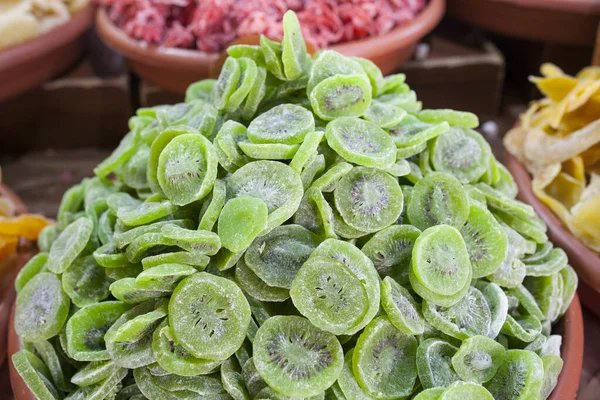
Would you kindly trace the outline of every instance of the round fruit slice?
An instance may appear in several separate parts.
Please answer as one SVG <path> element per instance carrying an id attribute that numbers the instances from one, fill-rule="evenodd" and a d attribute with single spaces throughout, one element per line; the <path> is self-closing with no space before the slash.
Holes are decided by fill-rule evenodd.
<path id="1" fill-rule="evenodd" d="M 19 293 L 17 297 L 14 321 L 15 329 L 20 338 L 25 341 L 34 342 L 38 340 L 46 340 L 58 334 L 67 320 L 69 312 L 70 301 L 69 298 L 62 288 L 60 279 L 54 274 L 47 272 L 40 272 L 31 279 L 27 283 Z"/>
<path id="2" fill-rule="evenodd" d="M 368 400 L 373 398 L 365 393 L 363 389 L 359 385 L 354 375 L 352 364 L 354 349 L 350 349 L 345 355 L 344 360 L 344 366 L 337 382 L 341 391 L 342 391 L 344 396 L 343 398 L 359 400 Z"/>
<path id="3" fill-rule="evenodd" d="M 396 125 L 392 127 L 389 127 L 388 131 L 397 147 L 404 149 L 423 144 L 426 144 L 427 141 L 447 132 L 450 128 L 447 122 L 443 122 L 435 125 L 426 123 L 423 122 L 413 115 L 407 115 Z"/>
<path id="4" fill-rule="evenodd" d="M 358 383 L 365 392 L 376 398 L 399 398 L 409 396 L 412 392 L 417 376 L 416 362 L 417 342 L 414 336 L 410 336 L 402 333 L 393 326 L 387 317 L 378 317 L 369 323 L 357 341 L 353 356 L 353 370 Z"/>
<path id="5" fill-rule="evenodd" d="M 342 117 L 357 117 L 363 115 L 369 107 L 372 97 L 372 91 L 369 80 L 364 75 L 357 74 L 353 75 L 339 75 L 333 76 L 322 81 L 310 92 L 309 97 L 310 102 L 315 114 L 324 120 L 330 121 Z"/>
<path id="6" fill-rule="evenodd" d="M 170 329 L 165 319 L 154 331 L 152 338 L 152 351 L 159 365 L 168 372 L 182 376 L 191 376 L 208 374 L 216 370 L 221 363 L 218 361 L 210 361 L 194 357 L 175 341 Z"/>
<path id="7" fill-rule="evenodd" d="M 450 125 L 467 128 L 476 128 L 479 124 L 478 117 L 474 114 L 469 112 L 465 112 L 448 109 L 426 109 L 428 110 L 423 110 L 418 113 L 418 118 L 425 122 L 432 123 L 437 123 L 447 121 Z"/>
<path id="8" fill-rule="evenodd" d="M 211 193 L 202 208 L 200 214 L 200 221 L 198 227 L 199 230 L 205 230 L 212 231 L 212 230 L 225 203 L 226 199 L 226 184 L 221 180 L 217 179 L 214 185 Z"/>
<path id="9" fill-rule="evenodd" d="M 460 229 L 461 234 L 465 242 L 469 255 L 473 271 L 473 278 L 480 278 L 492 274 L 500 265 L 504 260 L 508 243 L 508 239 L 502 228 L 489 211 L 485 207 L 473 202 L 470 206 L 469 217 L 466 223 Z"/>
<path id="10" fill-rule="evenodd" d="M 220 370 L 221 380 L 225 389 L 234 400 L 250 400 L 250 396 L 247 390 L 244 382 L 240 365 L 235 357 L 231 357 L 221 364 Z"/>
<path id="11" fill-rule="evenodd" d="M 451 360 L 458 349 L 444 340 L 436 338 L 430 338 L 420 343 L 417 352 L 416 361 L 419 379 L 424 389 L 439 387 L 446 387 L 460 379 L 452 367 Z"/>
<path id="12" fill-rule="evenodd" d="M 254 363 L 259 374 L 268 383 L 270 387 L 285 395 L 299 397 L 311 397 L 324 391 L 332 385 L 340 375 L 344 363 L 342 346 L 334 335 L 316 328 L 305 318 L 294 316 L 274 316 L 266 321 L 257 331 L 253 345 Z"/>
<path id="13" fill-rule="evenodd" d="M 356 332 L 355 326 L 359 324 L 369 307 L 369 300 L 361 281 L 341 262 L 327 257 L 311 257 L 304 264 L 295 277 L 290 292 L 294 304 L 301 314 L 308 318 L 312 324 L 335 335 L 352 334 Z"/>
<path id="14" fill-rule="evenodd" d="M 15 369 L 36 398 L 43 400 L 50 400 L 60 398 L 59 393 L 52 383 L 50 373 L 46 365 L 34 354 L 26 349 L 23 349 L 12 355 L 12 362 Z"/>
<path id="15" fill-rule="evenodd" d="M 452 358 L 452 364 L 456 372 L 463 380 L 475 382 L 481 384 L 489 381 L 494 377 L 500 365 L 502 364 L 505 353 L 504 347 L 493 339 L 483 336 L 474 336 L 464 340 L 459 349 Z"/>
<path id="16" fill-rule="evenodd" d="M 15 289 L 18 294 L 28 282 L 36 275 L 41 272 L 48 272 L 47 266 L 48 254 L 44 252 L 40 252 L 29 260 L 21 269 L 15 279 Z"/>
<path id="17" fill-rule="evenodd" d="M 382 128 L 390 128 L 399 124 L 406 115 L 406 111 L 392 104 L 381 102 L 374 99 L 364 114 L 364 118 Z"/>
<path id="18" fill-rule="evenodd" d="M 471 268 L 467 250 L 459 231 L 448 225 L 439 225 L 427 229 L 417 238 L 413 250 L 412 271 L 415 277 L 421 285 L 434 292 L 442 295 L 449 296 L 459 292 L 471 278 Z M 415 291 L 425 298 L 419 291 L 415 286 Z"/>
<path id="19" fill-rule="evenodd" d="M 393 225 L 376 233 L 361 249 L 373 262 L 377 271 L 382 278 L 390 276 L 399 284 L 405 284 L 409 282 L 409 270 L 411 266 L 413 246 L 421 231 L 411 225 Z"/>
<path id="20" fill-rule="evenodd" d="M 250 142 L 258 144 L 266 143 L 293 144 L 297 144 L 302 143 L 304 138 L 307 134 L 315 129 L 315 123 L 314 118 L 311 112 L 300 106 L 293 104 L 282 104 L 272 108 L 255 118 L 249 125 L 247 134 Z"/>
<path id="21" fill-rule="evenodd" d="M 479 290 L 471 286 L 464 297 L 454 305 L 447 308 L 437 306 L 424 300 L 423 305 L 423 314 L 429 323 L 437 329 L 452 337 L 462 340 L 475 335 L 487 335 L 491 322 L 491 314 L 486 300 Z"/>
<path id="22" fill-rule="evenodd" d="M 334 217 L 333 210 L 324 197 L 322 192 L 317 188 L 313 186 L 306 191 L 298 209 L 294 216 L 294 223 L 300 225 L 321 237 L 328 237 L 333 238 L 337 237 L 334 231 Z"/>
<path id="23" fill-rule="evenodd" d="M 352 117 L 341 117 L 327 124 L 326 131 L 327 142 L 332 149 L 349 162 L 369 167 L 382 168 L 388 167 L 394 163 L 396 159 L 396 148 L 392 140 L 388 134 L 376 125 L 368 121 Z"/>
<path id="24" fill-rule="evenodd" d="M 284 32 L 282 43 L 282 62 L 284 71 L 287 79 L 292 80 L 297 79 L 309 71 L 311 60 L 306 48 L 306 44 L 302 35 L 298 18 L 294 12 L 289 11 L 284 14 L 282 23 Z"/>
<path id="25" fill-rule="evenodd" d="M 194 134 L 185 134 L 173 138 L 161 152 L 158 160 L 157 175 L 160 187 L 173 204 L 180 205 L 185 205 L 205 197 L 212 188 L 216 178 L 218 164 L 216 154 L 212 143 L 202 135 Z"/>
<path id="26" fill-rule="evenodd" d="M 484 385 L 496 400 L 523 400 L 533 398 L 538 398 L 543 384 L 544 372 L 543 361 L 538 355 L 532 352 L 524 350 L 508 350 L 505 354 L 504 360 L 493 379 Z"/>
<path id="27" fill-rule="evenodd" d="M 86 246 L 92 234 L 94 224 L 91 219 L 85 217 L 81 217 L 67 226 L 53 243 L 50 249 L 47 266 L 49 270 L 57 274 L 65 272 Z"/>
<path id="28" fill-rule="evenodd" d="M 247 266 L 243 259 L 241 259 L 236 263 L 235 278 L 237 283 L 244 292 L 258 300 L 268 302 L 282 302 L 290 298 L 290 294 L 288 289 L 270 286 L 263 281 L 251 270 Z"/>
<path id="29" fill-rule="evenodd" d="M 245 141 L 242 141 L 238 143 L 239 148 L 244 152 L 244 154 L 253 159 L 274 160 L 291 160 L 295 155 L 300 145 L 292 144 L 294 145 L 277 143 L 257 144 Z"/>
<path id="30" fill-rule="evenodd" d="M 322 192 L 333 192 L 341 178 L 351 171 L 353 167 L 351 164 L 344 162 L 337 162 L 329 167 L 320 177 L 313 182 L 312 186 L 318 188 Z"/>
<path id="31" fill-rule="evenodd" d="M 508 300 L 506 295 L 502 289 L 495 283 L 488 283 L 482 280 L 480 280 L 476 286 L 481 292 L 485 298 L 490 310 L 491 321 L 488 333 L 488 337 L 493 339 L 497 337 L 506 319 L 508 312 Z"/>
<path id="32" fill-rule="evenodd" d="M 296 171 L 300 173 L 304 167 L 308 162 L 313 155 L 317 152 L 318 147 L 322 140 L 324 136 L 324 131 L 312 131 L 307 134 L 298 149 L 295 153 L 289 165 L 291 167 Z"/>
<path id="33" fill-rule="evenodd" d="M 408 203 L 407 210 L 408 215 L 412 224 L 422 230 L 434 225 L 445 224 L 459 228 L 467 221 L 469 213 L 469 201 L 467 196 L 460 183 L 453 176 L 443 173 L 431 173 L 420 180 L 415 184 L 410 203 Z"/>
<path id="34" fill-rule="evenodd" d="M 251 316 L 248 303 L 242 292 L 236 284 L 224 278 L 202 272 L 193 275 L 180 282 L 174 292 L 169 303 L 169 324 L 176 340 L 188 351 L 197 358 L 212 360 L 224 360 L 233 354 L 241 345 L 245 337 Z"/>
<path id="35" fill-rule="evenodd" d="M 218 109 L 221 110 L 225 109 L 229 98 L 237 88 L 241 73 L 241 69 L 238 60 L 232 57 L 228 57 L 225 62 L 217 79 L 212 88 L 211 96 L 213 105 Z"/>
<path id="36" fill-rule="evenodd" d="M 219 217 L 217 231 L 221 240 L 222 246 L 233 252 L 238 252 L 243 250 L 249 246 L 255 238 L 267 227 L 268 211 L 267 205 L 261 198 L 247 196 L 230 199 L 223 208 Z"/>
<path id="37" fill-rule="evenodd" d="M 396 179 L 384 171 L 365 167 L 355 167 L 340 180 L 334 192 L 335 205 L 343 219 L 349 226 L 364 232 L 376 232 L 394 223 L 401 214 L 403 206 L 403 194 Z"/>
<path id="38" fill-rule="evenodd" d="M 260 279 L 270 286 L 289 289 L 297 273 L 316 247 L 315 237 L 306 229 L 298 225 L 286 225 L 277 227 L 267 234 L 256 238 L 245 253 L 245 263 Z"/>
<path id="39" fill-rule="evenodd" d="M 226 109 L 228 113 L 234 113 L 242 103 L 252 88 L 256 79 L 258 72 L 258 68 L 256 62 L 250 58 L 243 57 L 237 58 L 240 68 L 240 75 L 236 89 L 229 97 L 227 100 Z"/>
<path id="40" fill-rule="evenodd" d="M 494 398 L 487 389 L 477 383 L 457 381 L 447 387 L 439 398 L 441 400 L 466 400 L 470 399 L 487 400 L 494 400 Z"/>
<path id="41" fill-rule="evenodd" d="M 414 299 L 407 289 L 398 284 L 395 280 L 388 276 L 381 283 L 381 298 L 382 306 L 389 318 L 391 322 L 397 329 L 406 334 L 411 335 L 418 335 L 423 334 L 425 327 L 425 321 L 420 310 L 421 308 Z"/>
<path id="42" fill-rule="evenodd" d="M 62 285 L 63 289 L 71 299 L 76 306 L 82 307 L 88 304 L 96 303 L 105 299 L 110 295 L 109 288 L 111 282 L 110 278 L 106 275 L 104 268 L 100 267 L 93 256 L 78 257 L 71 266 L 62 276 Z"/>

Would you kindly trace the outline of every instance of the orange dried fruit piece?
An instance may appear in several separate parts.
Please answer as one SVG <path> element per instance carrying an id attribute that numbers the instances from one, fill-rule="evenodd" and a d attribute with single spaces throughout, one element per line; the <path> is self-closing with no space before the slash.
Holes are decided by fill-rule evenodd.
<path id="1" fill-rule="evenodd" d="M 17 217 L 0 218 L 0 235 L 20 236 L 30 240 L 36 240 L 41 230 L 51 223 L 49 220 L 42 216 L 37 214 L 25 214 Z"/>

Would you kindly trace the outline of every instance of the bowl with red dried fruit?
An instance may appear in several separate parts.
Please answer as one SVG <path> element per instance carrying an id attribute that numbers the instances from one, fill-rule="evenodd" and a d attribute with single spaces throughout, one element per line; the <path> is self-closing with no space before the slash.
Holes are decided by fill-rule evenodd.
<path id="1" fill-rule="evenodd" d="M 445 0 L 420 0 L 401 2 L 391 0 L 354 2 L 313 0 L 305 1 L 207 1 L 196 4 L 187 0 L 174 0 L 153 6 L 148 2 L 130 2 L 118 0 L 99 0 L 101 5 L 96 16 L 98 34 L 107 44 L 125 57 L 131 68 L 141 77 L 175 93 L 183 93 L 190 84 L 201 79 L 213 77 L 219 70 L 228 47 L 233 44 L 257 45 L 259 49 L 270 46 L 277 54 L 278 48 L 269 40 L 260 41 L 260 35 L 276 40 L 282 39 L 281 20 L 285 11 L 292 8 L 297 13 L 309 51 L 328 48 L 349 56 L 357 56 L 370 59 L 386 74 L 396 71 L 401 64 L 411 58 L 419 41 L 437 25 L 445 12 Z"/>

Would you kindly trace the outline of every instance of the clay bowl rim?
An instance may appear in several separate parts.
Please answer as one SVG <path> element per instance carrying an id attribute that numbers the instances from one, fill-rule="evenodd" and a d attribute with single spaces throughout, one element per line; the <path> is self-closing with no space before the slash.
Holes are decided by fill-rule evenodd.
<path id="1" fill-rule="evenodd" d="M 110 20 L 105 7 L 99 7 L 95 18 L 97 30 L 101 38 L 109 45 L 127 58 L 137 62 L 158 67 L 168 64 L 174 69 L 193 71 L 200 67 L 217 62 L 223 53 L 210 53 L 194 50 L 145 45 L 141 42 L 133 39 L 127 35 Z M 446 5 L 446 0 L 431 0 L 426 7 L 409 23 L 399 26 L 382 35 L 330 46 L 328 49 L 338 51 L 346 54 L 363 55 L 367 58 L 387 53 L 391 50 L 406 46 L 417 41 L 431 31 L 443 17 Z"/>
<path id="2" fill-rule="evenodd" d="M 94 6 L 91 1 L 89 4 L 74 14 L 68 22 L 44 34 L 22 43 L 0 51 L 0 72 L 7 70 L 36 59 L 44 55 L 52 52 L 56 49 L 65 45 L 72 41 L 74 38 L 78 37 L 91 26 L 93 19 Z"/>
<path id="3" fill-rule="evenodd" d="M 22 199 L 7 186 L 3 184 L 0 184 L 0 197 L 7 197 L 12 201 L 15 206 L 15 214 L 18 215 L 23 214 L 28 212 L 28 210 Z"/>
<path id="4" fill-rule="evenodd" d="M 600 15 L 600 4 L 595 0 L 477 0 L 483 2 L 491 2 L 504 3 L 520 7 L 562 11 L 583 14 L 596 14 Z"/>
<path id="5" fill-rule="evenodd" d="M 559 376 L 557 384 L 548 400 L 556 400 L 575 399 L 578 390 L 583 360 L 583 349 L 584 333 L 583 320 L 580 302 L 576 293 L 566 313 L 561 319 L 559 323 L 563 339 L 561 350 L 561 356 L 564 362 L 562 370 Z M 15 396 L 15 400 L 36 400 L 16 371 L 10 359 L 9 365 L 11 385 Z M 21 348 L 19 339 L 14 328 L 14 317 L 16 302 L 15 300 L 11 308 L 8 339 L 8 354 L 9 358 Z"/>
<path id="6" fill-rule="evenodd" d="M 523 201 L 531 205 L 539 216 L 544 220 L 548 227 L 549 235 L 553 243 L 567 252 L 571 264 L 583 280 L 597 292 L 600 293 L 600 256 L 587 247 L 571 233 L 558 217 L 543 203 L 536 197 L 532 190 L 531 185 L 532 181 L 529 173 L 519 160 L 507 151 L 505 151 L 505 164 L 507 168 L 512 174 L 519 189 L 518 197 Z"/>

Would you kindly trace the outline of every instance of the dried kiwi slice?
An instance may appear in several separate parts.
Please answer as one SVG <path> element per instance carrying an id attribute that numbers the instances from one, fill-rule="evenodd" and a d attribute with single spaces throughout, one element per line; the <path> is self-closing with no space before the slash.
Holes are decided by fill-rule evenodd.
<path id="1" fill-rule="evenodd" d="M 309 95 L 310 102 L 315 114 L 324 120 L 334 120 L 344 117 L 357 117 L 362 115 L 367 111 L 372 99 L 370 82 L 363 74 L 355 74 L 353 75 L 336 75 L 325 79 L 316 85 L 311 91 Z"/>
<path id="2" fill-rule="evenodd" d="M 416 363 L 419 379 L 424 389 L 439 387 L 446 387 L 460 379 L 454 370 L 451 361 L 452 358 L 456 353 L 458 349 L 449 343 L 439 338 L 429 338 L 420 343 L 417 349 L 416 356 Z"/>
<path id="3" fill-rule="evenodd" d="M 530 351 L 513 349 L 506 351 L 504 359 L 495 376 L 484 385 L 497 400 L 523 400 L 533 398 L 538 398 L 543 384 L 544 376 L 543 360 L 536 354 Z"/>
<path id="4" fill-rule="evenodd" d="M 385 172 L 377 169 L 364 167 L 355 167 L 342 178 L 334 191 L 335 205 L 344 221 L 351 227 L 364 232 L 375 232 L 393 224 L 401 214 L 403 206 L 403 195 L 398 183 L 392 176 Z"/>
<path id="5" fill-rule="evenodd" d="M 293 104 L 281 104 L 258 116 L 249 124 L 247 134 L 250 141 L 255 144 L 270 143 L 289 144 L 289 145 L 302 143 L 306 135 L 315 129 L 315 123 L 314 118 L 311 112 L 300 106 Z"/>
<path id="6" fill-rule="evenodd" d="M 292 282 L 305 261 L 309 258 L 317 243 L 313 234 L 301 226 L 297 225 L 285 225 L 274 229 L 266 235 L 256 238 L 245 253 L 245 262 L 248 268 L 268 285 L 276 287 L 288 289 L 292 288 Z"/>
<path id="7" fill-rule="evenodd" d="M 406 335 L 395 328 L 387 317 L 378 317 L 369 323 L 357 341 L 353 356 L 353 370 L 360 387 L 371 396 L 378 398 L 397 398 L 409 396 L 412 392 L 417 378 L 416 358 L 417 348 L 417 342 L 414 336 Z"/>
<path id="8" fill-rule="evenodd" d="M 361 328 L 355 329 L 360 323 L 368 309 L 370 300 L 362 283 L 342 262 L 327 257 L 317 256 L 309 259 L 303 264 L 293 281 L 290 291 L 293 303 L 303 316 L 308 318 L 312 324 L 319 328 L 337 335 L 353 334 Z"/>
<path id="9" fill-rule="evenodd" d="M 467 128 L 476 128 L 479 124 L 478 117 L 474 114 L 469 112 L 465 112 L 448 109 L 426 109 L 428 110 L 423 110 L 418 113 L 418 118 L 424 122 L 433 123 L 437 123 L 447 121 L 452 126 Z"/>
<path id="10" fill-rule="evenodd" d="M 62 275 L 62 285 L 63 289 L 71 299 L 76 306 L 81 307 L 104 300 L 110 295 L 109 288 L 111 280 L 106 274 L 104 268 L 100 267 L 93 256 L 89 256 L 80 257 L 75 260 L 67 271 Z"/>
<path id="11" fill-rule="evenodd" d="M 177 205 L 185 205 L 205 197 L 212 188 L 216 178 L 218 164 L 216 154 L 212 143 L 202 135 L 192 134 L 185 134 L 173 138 L 160 153 L 157 168 L 157 175 L 160 186 L 171 202 Z"/>
<path id="12" fill-rule="evenodd" d="M 15 289 L 18 294 L 29 281 L 39 273 L 42 272 L 47 272 L 47 267 L 48 253 L 44 252 L 41 252 L 31 258 L 21 269 L 17 275 L 15 279 Z"/>
<path id="13" fill-rule="evenodd" d="M 382 168 L 388 167 L 394 163 L 396 159 L 396 149 L 392 140 L 388 134 L 372 122 L 352 117 L 341 117 L 327 124 L 326 131 L 327 142 L 331 148 L 337 152 L 343 158 L 350 162 L 369 167 Z"/>
<path id="14" fill-rule="evenodd" d="M 290 298 L 290 294 L 288 289 L 270 286 L 263 281 L 250 269 L 247 266 L 243 259 L 241 259 L 236 263 L 235 276 L 236 282 L 244 292 L 260 301 L 271 302 L 282 302 Z"/>
<path id="15" fill-rule="evenodd" d="M 40 400 L 54 400 L 60 398 L 59 393 L 52 383 L 51 376 L 47 366 L 33 353 L 25 349 L 24 348 L 12 355 L 12 362 L 15 369 L 36 398 Z"/>
<path id="16" fill-rule="evenodd" d="M 218 221 L 217 231 L 221 240 L 223 247 L 235 253 L 239 252 L 247 248 L 258 235 L 267 228 L 268 215 L 269 211 L 266 202 L 259 198 L 248 196 L 243 196 L 228 200 L 221 212 Z"/>
<path id="17" fill-rule="evenodd" d="M 52 244 L 49 252 L 48 261 L 48 269 L 52 272 L 59 274 L 65 272 L 84 249 L 91 237 L 94 224 L 91 219 L 85 217 L 81 217 L 67 226 Z"/>
<path id="18" fill-rule="evenodd" d="M 241 73 L 241 69 L 238 60 L 232 57 L 228 57 L 223 66 L 217 80 L 212 87 L 211 96 L 212 103 L 217 109 L 222 110 L 226 108 L 228 100 L 237 88 Z"/>
<path id="19" fill-rule="evenodd" d="M 469 213 L 469 200 L 459 181 L 452 176 L 445 173 L 436 172 L 428 175 L 419 180 L 415 185 L 412 193 L 410 202 L 407 207 L 407 213 L 411 223 L 420 229 L 425 229 L 431 226 L 442 224 L 446 224 L 459 228 L 467 221 Z"/>
<path id="20" fill-rule="evenodd" d="M 424 333 L 425 327 L 425 321 L 421 312 L 421 307 L 414 299 L 408 290 L 399 284 L 388 275 L 381 283 L 381 298 L 382 306 L 388 316 L 390 321 L 397 329 L 406 334 L 411 335 L 419 335 Z"/>
<path id="21" fill-rule="evenodd" d="M 447 388 L 444 391 L 439 398 L 441 400 L 463 400 L 467 399 L 490 400 L 494 400 L 494 398 L 486 388 L 476 383 L 470 382 L 457 381 L 453 383 Z"/>
<path id="22" fill-rule="evenodd" d="M 298 79 L 303 75 L 307 73 L 310 67 L 311 59 L 307 52 L 306 45 L 300 28 L 300 24 L 295 13 L 290 10 L 284 14 L 282 23 L 284 32 L 282 43 L 282 62 L 285 75 L 288 80 Z"/>
<path id="23" fill-rule="evenodd" d="M 17 333 L 23 340 L 31 342 L 49 339 L 58 334 L 67 320 L 69 311 L 70 302 L 69 298 L 62 288 L 60 279 L 55 275 L 49 272 L 40 272 L 26 283 L 17 296 L 14 321 L 15 329 Z"/>
<path id="24" fill-rule="evenodd" d="M 337 382 L 339 389 L 342 393 L 344 399 L 368 400 L 372 398 L 360 387 L 354 375 L 352 364 L 354 349 L 352 349 L 345 353 L 344 366 Z"/>
<path id="25" fill-rule="evenodd" d="M 452 358 L 452 364 L 454 369 L 462 380 L 475 382 L 481 384 L 489 381 L 494 377 L 500 365 L 502 364 L 505 353 L 504 347 L 493 339 L 483 336 L 473 336 L 464 340 L 459 349 Z"/>
<path id="26" fill-rule="evenodd" d="M 303 189 L 300 177 L 293 169 L 282 163 L 275 161 L 256 161 L 247 164 L 239 169 L 227 179 L 227 195 L 228 199 L 245 196 L 255 197 L 264 201 L 268 207 L 269 213 L 267 224 L 267 229 L 271 229 L 279 225 L 292 216 L 298 207 L 303 195 Z"/>
<path id="27" fill-rule="evenodd" d="M 317 188 L 313 186 L 307 189 L 301 202 L 294 216 L 294 223 L 300 225 L 319 236 L 324 237 L 337 238 L 336 234 L 334 230 L 334 215 L 333 210 L 321 191 Z"/>
<path id="28" fill-rule="evenodd" d="M 189 277 L 180 282 L 171 297 L 169 304 L 169 325 L 176 340 L 188 351 L 197 358 L 212 360 L 224 360 L 233 354 L 241 345 L 245 337 L 247 328 L 250 321 L 250 308 L 242 292 L 236 284 L 227 279 L 201 272 Z"/>
<path id="29" fill-rule="evenodd" d="M 285 395 L 292 396 L 309 397 L 319 394 L 332 385 L 340 375 L 344 362 L 342 346 L 334 335 L 316 328 L 305 318 L 294 316 L 274 316 L 266 321 L 257 332 L 253 344 L 254 364 L 261 377 L 268 383 L 270 387 Z"/>

